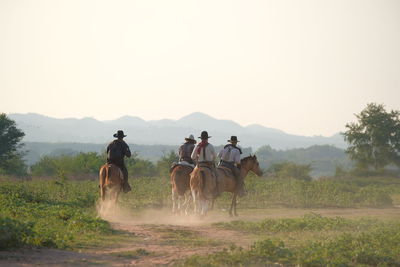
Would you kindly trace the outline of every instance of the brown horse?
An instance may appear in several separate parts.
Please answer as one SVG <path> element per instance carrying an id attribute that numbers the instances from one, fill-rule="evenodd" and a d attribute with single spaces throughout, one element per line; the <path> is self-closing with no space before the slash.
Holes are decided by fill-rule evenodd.
<path id="1" fill-rule="evenodd" d="M 190 187 L 193 199 L 194 207 L 194 212 L 199 214 L 203 216 L 207 213 L 210 202 L 216 197 L 217 189 L 215 174 L 213 172 L 210 166 L 204 166 L 200 165 L 196 166 L 190 176 Z"/>
<path id="2" fill-rule="evenodd" d="M 101 198 L 103 202 L 106 200 L 110 201 L 115 206 L 118 199 L 119 193 L 121 192 L 123 181 L 123 174 L 119 167 L 113 164 L 104 164 L 100 169 L 99 174 L 100 192 Z"/>
<path id="3" fill-rule="evenodd" d="M 189 166 L 183 165 L 178 165 L 172 170 L 171 175 L 172 197 L 173 206 L 171 211 L 174 213 L 181 213 L 184 211 L 187 215 L 191 197 L 190 192 L 190 173 L 192 172 L 193 168 Z"/>
<path id="4" fill-rule="evenodd" d="M 236 186 L 236 180 L 233 176 L 231 171 L 227 168 L 221 167 L 217 167 L 217 187 L 219 193 L 226 192 L 231 192 L 233 195 L 231 205 L 229 212 L 230 216 L 232 216 L 232 209 L 235 216 L 238 216 L 236 210 L 236 201 L 237 197 Z M 250 171 L 254 172 L 256 175 L 261 176 L 263 171 L 260 168 L 259 163 L 256 156 L 250 156 L 252 155 L 246 157 L 241 160 L 241 167 L 240 171 L 242 179 L 244 179 Z"/>

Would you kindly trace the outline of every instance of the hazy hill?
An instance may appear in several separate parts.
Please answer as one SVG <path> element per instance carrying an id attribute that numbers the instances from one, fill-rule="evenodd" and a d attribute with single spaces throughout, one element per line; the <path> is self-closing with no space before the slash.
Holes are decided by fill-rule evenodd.
<path id="1" fill-rule="evenodd" d="M 285 149 L 307 147 L 314 145 L 323 145 L 328 144 L 343 148 L 347 145 L 339 134 L 329 137 L 316 136 L 310 137 L 288 134 L 280 130 L 266 127 L 259 125 L 251 125 L 244 127 L 230 120 L 219 120 L 202 113 L 197 112 L 189 115 L 185 116 L 178 120 L 167 120 L 169 119 L 146 121 L 138 117 L 124 116 L 116 120 L 100 121 L 92 118 L 74 119 L 76 118 L 58 119 L 32 113 L 24 114 L 9 114 L 8 116 L 16 122 L 19 128 L 23 130 L 26 135 L 24 139 L 25 142 L 58 142 L 89 143 L 105 144 L 112 140 L 112 135 L 119 129 L 123 129 L 127 135 L 126 142 L 142 145 L 154 145 L 158 144 L 167 145 L 178 145 L 183 142 L 184 138 L 190 134 L 194 134 L 197 138 L 202 130 L 207 130 L 212 137 L 210 140 L 213 144 L 218 145 L 225 144 L 227 139 L 232 135 L 237 135 L 241 142 L 240 144 L 245 147 L 251 147 L 255 150 L 264 145 L 269 145 L 275 149 Z"/>

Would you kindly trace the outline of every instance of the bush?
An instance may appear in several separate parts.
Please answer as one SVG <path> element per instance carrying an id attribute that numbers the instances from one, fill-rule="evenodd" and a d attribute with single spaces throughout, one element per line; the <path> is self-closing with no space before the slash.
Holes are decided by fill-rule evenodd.
<path id="1" fill-rule="evenodd" d="M 267 171 L 269 173 L 274 177 L 287 179 L 288 178 L 296 179 L 305 181 L 309 181 L 312 179 L 310 175 L 311 169 L 312 171 L 310 164 L 306 165 L 296 164 L 292 162 L 283 162 L 281 163 L 276 163 L 271 166 Z"/>
<path id="2" fill-rule="evenodd" d="M 98 218 L 95 209 L 95 204 L 98 197 L 98 189 L 96 183 L 90 182 L 67 182 L 61 183 L 57 181 L 36 181 L 32 182 L 1 182 L 0 191 L 0 208 L 2 215 L 0 222 L 0 243 L 3 248 L 9 248 L 27 246 L 32 246 L 62 248 L 70 247 L 78 242 L 96 242 L 96 237 L 91 241 L 89 237 L 96 235 L 98 239 L 103 235 L 111 233 L 111 229 L 108 223 Z"/>
<path id="3" fill-rule="evenodd" d="M 184 260 L 181 264 L 183 266 L 267 266 L 273 263 L 278 263 L 287 266 L 400 266 L 400 225 L 397 221 L 387 222 L 381 222 L 377 220 L 370 220 L 366 219 L 354 220 L 339 218 L 332 219 L 323 217 L 316 215 L 312 215 L 301 219 L 289 219 L 292 223 L 297 221 L 299 222 L 303 221 L 304 225 L 299 228 L 300 224 L 293 228 L 284 226 L 282 229 L 301 231 L 301 229 L 312 229 L 318 231 L 327 231 L 323 225 L 326 221 L 330 225 L 327 229 L 339 229 L 344 222 L 349 232 L 345 232 L 335 237 L 320 239 L 320 241 L 308 241 L 299 243 L 290 247 L 286 247 L 284 242 L 278 239 L 274 240 L 269 238 L 254 243 L 249 250 L 244 250 L 236 247 L 209 255 L 205 256 L 201 256 L 195 255 Z M 272 218 L 269 223 L 282 226 L 283 219 L 274 220 Z M 241 222 L 244 224 L 253 224 L 250 222 Z M 263 232 L 257 232 L 258 235 Z"/>
<path id="4" fill-rule="evenodd" d="M 31 223 L 25 223 L 6 217 L 0 216 L 0 250 L 20 247 L 26 245 L 29 237 L 33 235 L 32 226 L 34 225 Z"/>

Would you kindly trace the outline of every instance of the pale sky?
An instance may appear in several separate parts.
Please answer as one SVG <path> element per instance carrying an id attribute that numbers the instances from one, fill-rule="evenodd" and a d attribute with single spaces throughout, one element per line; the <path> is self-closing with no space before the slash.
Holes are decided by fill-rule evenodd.
<path id="1" fill-rule="evenodd" d="M 32 112 L 58 118 L 75 117 L 93 117 L 100 120 L 113 119 L 126 115 L 141 117 L 146 120 L 167 118 L 178 119 L 193 112 L 200 111 L 216 118 L 233 120 L 244 126 L 255 123 L 285 131 L 292 134 L 328 136 L 344 130 L 344 125 L 355 119 L 354 113 L 359 113 L 369 102 L 384 103 L 387 109 L 400 109 L 400 0 L 276 0 L 210 1 L 122 0 L 0 0 L 0 113 L 25 113 Z"/>

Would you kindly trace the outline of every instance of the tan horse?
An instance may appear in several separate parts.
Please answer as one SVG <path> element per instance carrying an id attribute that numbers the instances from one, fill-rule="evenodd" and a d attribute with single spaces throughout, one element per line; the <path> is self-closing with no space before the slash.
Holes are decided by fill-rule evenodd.
<path id="1" fill-rule="evenodd" d="M 234 211 L 234 215 L 238 217 L 236 210 L 236 201 L 237 197 L 236 186 L 236 181 L 232 174 L 232 172 L 227 168 L 222 167 L 218 167 L 217 170 L 218 177 L 217 180 L 217 187 L 219 193 L 226 192 L 231 192 L 233 195 L 230 209 L 229 213 L 232 217 L 232 210 Z M 259 163 L 255 155 L 246 157 L 241 160 L 241 176 L 243 180 L 251 170 L 253 172 L 257 175 L 261 177 L 262 171 L 260 168 Z"/>
<path id="2" fill-rule="evenodd" d="M 189 166 L 181 165 L 177 165 L 171 173 L 172 198 L 173 205 L 172 210 L 173 213 L 181 213 L 184 211 L 186 215 L 188 212 L 188 208 L 190 204 L 191 195 L 190 194 L 190 173 L 192 172 L 193 168 Z"/>
<path id="3" fill-rule="evenodd" d="M 101 198 L 103 202 L 107 200 L 111 202 L 114 206 L 118 199 L 119 193 L 121 192 L 123 181 L 123 174 L 119 167 L 113 164 L 104 164 L 100 169 L 99 174 L 100 192 Z"/>
<path id="4" fill-rule="evenodd" d="M 203 216 L 207 213 L 209 206 L 210 202 L 216 197 L 216 179 L 210 167 L 202 166 L 197 165 L 193 171 L 190 176 L 190 187 L 193 199 L 194 207 L 194 212 L 199 214 Z"/>

